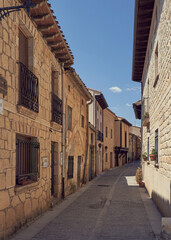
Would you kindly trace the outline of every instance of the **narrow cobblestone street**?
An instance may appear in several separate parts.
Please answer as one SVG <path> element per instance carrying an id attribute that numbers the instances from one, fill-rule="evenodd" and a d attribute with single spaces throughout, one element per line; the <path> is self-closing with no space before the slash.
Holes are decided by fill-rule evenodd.
<path id="1" fill-rule="evenodd" d="M 132 163 L 103 173 L 76 193 L 70 196 L 59 205 L 53 208 L 53 210 L 46 213 L 40 218 L 28 227 L 22 230 L 11 239 L 14 240 L 26 239 L 39 240 L 53 240 L 57 239 L 66 240 L 109 240 L 113 239 L 118 240 L 133 239 L 137 240 L 139 239 L 146 240 L 159 239 L 158 236 L 160 232 L 160 223 L 161 217 L 154 205 L 152 201 L 148 196 L 144 188 L 139 188 L 135 181 L 135 174 L 138 163 Z"/>

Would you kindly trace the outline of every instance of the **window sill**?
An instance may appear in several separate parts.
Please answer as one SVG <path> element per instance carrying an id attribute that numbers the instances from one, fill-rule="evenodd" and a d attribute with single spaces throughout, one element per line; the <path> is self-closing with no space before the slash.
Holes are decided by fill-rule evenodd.
<path id="1" fill-rule="evenodd" d="M 59 124 L 53 121 L 51 121 L 50 125 L 51 123 L 51 128 L 55 130 L 61 131 L 62 129 L 62 125 Z"/>
<path id="2" fill-rule="evenodd" d="M 39 179 L 38 181 L 30 183 L 31 184 L 23 185 L 24 186 L 20 185 L 16 185 L 15 190 L 16 195 L 18 195 L 29 190 L 34 188 L 38 186 L 39 184 Z"/>
<path id="3" fill-rule="evenodd" d="M 39 114 L 35 112 L 29 109 L 28 109 L 25 107 L 21 105 L 17 105 L 17 109 L 18 113 L 19 113 L 25 116 L 35 120 L 38 115 Z"/>

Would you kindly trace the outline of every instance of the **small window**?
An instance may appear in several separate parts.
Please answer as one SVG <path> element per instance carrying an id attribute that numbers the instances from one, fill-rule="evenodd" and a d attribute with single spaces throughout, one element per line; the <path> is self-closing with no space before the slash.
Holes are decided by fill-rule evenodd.
<path id="1" fill-rule="evenodd" d="M 105 156 L 105 160 L 107 163 L 108 159 L 108 154 L 106 152 Z"/>
<path id="2" fill-rule="evenodd" d="M 73 177 L 74 163 L 74 156 L 69 156 L 68 159 L 68 172 L 67 176 L 68 174 L 68 179 L 74 178 Z"/>
<path id="3" fill-rule="evenodd" d="M 82 98 L 82 105 L 84 105 L 84 100 Z"/>
<path id="4" fill-rule="evenodd" d="M 70 85 L 68 85 L 68 90 L 70 93 Z"/>
<path id="5" fill-rule="evenodd" d="M 35 138 L 22 136 L 21 135 L 17 135 L 16 138 L 16 184 L 19 185 L 25 185 L 29 183 L 31 183 L 38 180 L 39 174 L 39 149 L 40 147 L 39 142 L 37 142 Z"/>
<path id="6" fill-rule="evenodd" d="M 72 109 L 69 105 L 68 108 L 68 130 L 72 130 Z"/>
<path id="7" fill-rule="evenodd" d="M 127 148 L 127 132 L 125 130 L 125 148 Z"/>
<path id="8" fill-rule="evenodd" d="M 19 29 L 19 61 L 25 65 L 27 68 L 28 66 L 28 39 L 26 35 Z"/>
<path id="9" fill-rule="evenodd" d="M 91 133 L 91 144 L 93 144 L 93 133 Z"/>
<path id="10" fill-rule="evenodd" d="M 112 128 L 111 130 L 111 140 L 112 138 Z"/>
<path id="11" fill-rule="evenodd" d="M 102 133 L 102 122 L 100 122 L 100 130 Z"/>
<path id="12" fill-rule="evenodd" d="M 52 71 L 52 75 L 51 73 L 52 77 L 51 75 L 52 81 L 52 93 L 54 93 L 57 97 L 59 95 L 58 90 L 59 92 L 59 85 L 58 72 L 56 71 Z"/>
<path id="13" fill-rule="evenodd" d="M 106 139 L 108 136 L 108 127 L 106 127 Z"/>
<path id="14" fill-rule="evenodd" d="M 99 119 L 97 119 L 97 126 L 96 127 L 98 131 L 99 129 Z"/>
<path id="15" fill-rule="evenodd" d="M 158 128 L 155 132 L 155 148 L 157 152 L 157 156 L 156 161 L 158 164 Z"/>
<path id="16" fill-rule="evenodd" d="M 84 117 L 85 116 L 81 115 L 81 127 L 84 128 Z"/>
<path id="17" fill-rule="evenodd" d="M 154 87 L 156 87 L 159 77 L 158 63 L 158 44 L 157 44 L 155 52 L 155 80 L 153 86 Z"/>

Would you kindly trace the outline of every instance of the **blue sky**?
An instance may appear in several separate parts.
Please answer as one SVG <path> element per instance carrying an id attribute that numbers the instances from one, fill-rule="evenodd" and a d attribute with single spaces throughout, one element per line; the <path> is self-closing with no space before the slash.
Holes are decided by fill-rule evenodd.
<path id="1" fill-rule="evenodd" d="M 138 101 L 140 98 L 140 83 L 132 82 L 132 66 L 133 44 L 134 7 L 134 0 L 73 0 L 50 0 L 54 13 L 64 34 L 74 56 L 74 64 L 73 66 L 80 77 L 87 87 L 102 91 L 108 104 L 110 109 L 119 116 L 124 117 L 134 125 L 140 125 L 140 121 L 135 119 L 132 103 Z"/>

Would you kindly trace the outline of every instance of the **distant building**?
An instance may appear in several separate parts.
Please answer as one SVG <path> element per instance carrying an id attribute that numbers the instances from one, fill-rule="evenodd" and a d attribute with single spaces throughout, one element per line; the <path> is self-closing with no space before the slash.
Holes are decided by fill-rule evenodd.
<path id="1" fill-rule="evenodd" d="M 89 166 L 88 157 L 89 159 L 88 152 L 88 134 L 87 136 L 88 128 L 88 107 L 87 102 L 94 99 L 93 98 L 90 93 L 78 75 L 73 68 L 69 68 L 65 70 L 65 94 L 66 116 L 66 151 L 65 160 L 66 158 L 65 181 L 66 195 L 67 195 L 73 192 L 83 184 L 83 182 L 88 180 L 88 170 Z"/>
<path id="2" fill-rule="evenodd" d="M 104 148 L 103 165 L 103 170 L 108 170 L 106 169 L 114 168 L 115 166 L 115 153 L 114 149 L 115 145 L 115 139 L 116 135 L 115 130 L 115 121 L 117 118 L 117 117 L 109 108 L 105 108 L 107 109 L 104 109 L 104 122 L 103 126 L 104 132 Z"/>
<path id="3" fill-rule="evenodd" d="M 108 105 L 102 93 L 99 91 L 91 89 L 89 89 L 89 90 L 92 95 L 94 100 L 93 101 L 89 106 L 89 122 L 95 127 L 96 133 L 95 153 L 95 175 L 101 173 L 103 169 L 103 164 L 104 146 L 104 131 L 103 126 L 104 116 L 104 112 L 103 110 L 108 107 Z"/>
<path id="4" fill-rule="evenodd" d="M 127 163 L 128 163 L 128 159 L 129 141 L 129 130 L 132 125 L 132 124 L 127 121 L 126 119 L 120 117 L 116 117 L 118 118 L 115 121 L 115 148 L 114 146 L 115 154 L 115 166 L 121 166 Z"/>
<path id="5" fill-rule="evenodd" d="M 170 186 L 171 178 L 171 171 L 170 167 L 171 159 L 171 147 L 170 143 L 171 133 L 171 123 L 170 119 L 171 115 L 171 63 L 170 59 L 171 53 L 170 35 L 171 31 L 171 23 L 170 18 L 171 8 L 171 4 L 170 0 L 160 0 L 156 1 L 152 0 L 148 1 L 144 0 L 136 0 L 135 5 L 134 43 L 133 60 L 133 81 L 141 82 L 142 90 L 141 89 L 142 95 L 140 104 L 134 103 L 135 117 L 140 118 L 140 111 L 141 109 L 142 132 L 142 153 L 147 153 L 148 161 L 142 161 L 143 174 L 146 188 L 160 210 L 163 216 L 171 217 L 171 190 Z M 155 148 L 156 156 L 154 161 L 150 155 Z"/>
<path id="6" fill-rule="evenodd" d="M 128 161 L 131 162 L 136 160 L 140 160 L 141 158 L 141 128 L 136 126 L 132 126 L 130 127 L 129 138 L 129 146 Z"/>

